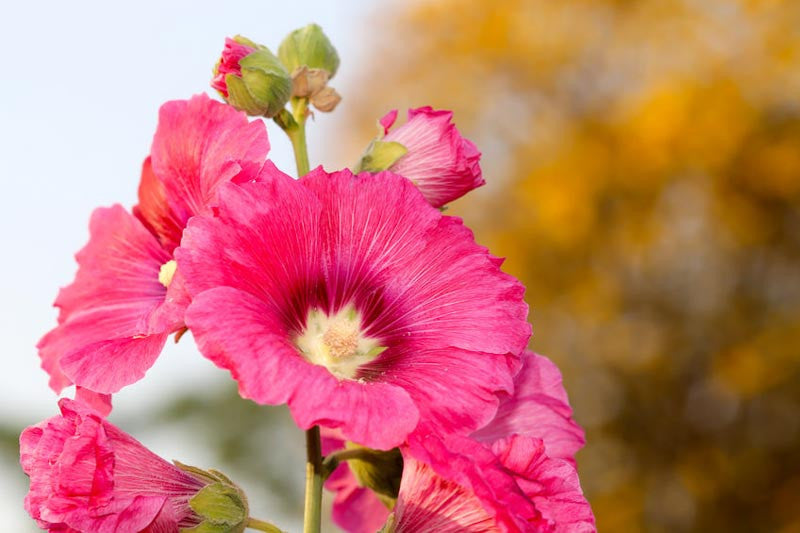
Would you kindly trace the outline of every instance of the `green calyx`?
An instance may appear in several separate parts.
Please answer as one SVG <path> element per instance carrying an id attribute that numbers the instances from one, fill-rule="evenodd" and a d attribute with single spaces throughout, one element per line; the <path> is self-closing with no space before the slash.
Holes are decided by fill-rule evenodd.
<path id="1" fill-rule="evenodd" d="M 364 171 L 371 172 L 379 172 L 388 169 L 408 152 L 407 148 L 400 143 L 392 141 L 386 142 L 387 141 L 374 140 L 369 146 L 354 169 L 356 173 Z"/>
<path id="2" fill-rule="evenodd" d="M 358 458 L 348 459 L 348 466 L 356 477 L 360 485 L 373 491 L 378 497 L 389 509 L 393 508 L 399 493 L 403 467 L 403 458 L 398 448 L 388 451 L 374 450 L 349 442 L 345 444 L 348 450 L 358 449 L 360 453 Z"/>
<path id="3" fill-rule="evenodd" d="M 204 470 L 177 462 L 176 465 L 183 470 L 208 484 L 194 495 L 189 501 L 189 505 L 196 515 L 202 519 L 201 523 L 194 527 L 181 529 L 181 533 L 240 533 L 246 530 L 249 513 L 249 507 L 245 493 L 225 475 L 215 470 Z"/>
<path id="4" fill-rule="evenodd" d="M 241 76 L 227 74 L 225 78 L 228 94 L 226 98 L 228 103 L 252 116 L 264 116 L 271 118 L 284 108 L 291 95 L 292 87 L 292 80 L 286 69 L 274 54 L 265 47 L 257 44 L 241 36 L 237 36 L 233 39 L 242 44 L 256 49 L 239 61 Z"/>
<path id="5" fill-rule="evenodd" d="M 331 79 L 338 70 L 340 60 L 336 50 L 319 25 L 315 24 L 310 24 L 292 32 L 283 40 L 278 49 L 278 57 L 289 72 L 294 72 L 297 68 L 305 66 L 311 69 L 321 69 L 326 71 Z"/>

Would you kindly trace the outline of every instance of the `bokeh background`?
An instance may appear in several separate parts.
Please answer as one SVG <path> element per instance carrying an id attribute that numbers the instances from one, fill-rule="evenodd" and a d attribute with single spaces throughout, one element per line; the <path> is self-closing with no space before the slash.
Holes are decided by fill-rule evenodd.
<path id="1" fill-rule="evenodd" d="M 341 52 L 343 68 L 333 81 L 345 99 L 336 111 L 311 123 L 311 159 L 331 169 L 352 165 L 376 131 L 375 121 L 389 109 L 426 105 L 454 109 L 458 127 L 482 149 L 486 186 L 453 204 L 449 212 L 463 217 L 481 242 L 506 259 L 505 269 L 525 282 L 534 331 L 531 347 L 560 364 L 578 421 L 587 429 L 588 445 L 578 456 L 582 483 L 603 532 L 800 532 L 800 3 L 793 0 L 441 0 L 407 2 L 233 2 L 224 6 L 205 2 L 51 5 L 46 9 L 20 6 L 0 17 L 0 41 L 7 52 L 1 106 L 0 169 L 4 192 L 1 333 L 5 347 L 0 392 L 3 455 L 0 512 L 16 532 L 32 529 L 19 503 L 27 487 L 17 465 L 16 438 L 22 427 L 54 413 L 55 407 L 32 345 L 54 322 L 55 312 L 47 309 L 58 287 L 69 281 L 75 268 L 70 256 L 86 241 L 88 214 L 96 205 L 134 204 L 138 168 L 147 150 L 160 102 L 206 90 L 209 71 L 225 35 L 240 32 L 274 48 L 286 32 L 309 21 L 321 22 Z M 255 495 L 256 509 L 296 531 L 302 485 L 302 436 L 281 408 L 262 408 L 238 399 L 227 375 L 203 360 L 188 339 L 167 350 L 145 380 L 119 394 L 112 420 L 163 455 L 227 471 Z M 270 126 L 274 158 L 285 170 L 293 169 L 287 142 Z"/>

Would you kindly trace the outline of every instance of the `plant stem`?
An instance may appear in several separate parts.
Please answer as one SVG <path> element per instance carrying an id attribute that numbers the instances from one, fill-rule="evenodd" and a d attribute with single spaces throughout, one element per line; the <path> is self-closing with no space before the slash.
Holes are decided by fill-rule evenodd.
<path id="1" fill-rule="evenodd" d="M 265 521 L 249 517 L 246 524 L 248 528 L 269 533 L 284 533 L 281 529 Z"/>
<path id="2" fill-rule="evenodd" d="M 327 479 L 338 466 L 341 462 L 356 459 L 369 462 L 370 460 L 374 459 L 374 453 L 363 448 L 353 448 L 336 451 L 325 457 L 323 463 L 323 472 L 324 476 L 323 480 Z"/>
<path id="3" fill-rule="evenodd" d="M 294 124 L 285 130 L 292 144 L 299 178 L 308 173 L 310 169 L 307 147 L 305 126 L 307 117 L 308 103 L 307 99 L 303 98 L 293 98 L 291 103 L 292 109 L 292 116 L 294 120 Z"/>
<path id="4" fill-rule="evenodd" d="M 323 463 L 321 451 L 321 444 L 319 427 L 315 426 L 306 431 L 306 448 L 307 452 L 306 469 L 306 482 L 304 524 L 304 533 L 320 533 L 321 505 L 323 479 Z"/>

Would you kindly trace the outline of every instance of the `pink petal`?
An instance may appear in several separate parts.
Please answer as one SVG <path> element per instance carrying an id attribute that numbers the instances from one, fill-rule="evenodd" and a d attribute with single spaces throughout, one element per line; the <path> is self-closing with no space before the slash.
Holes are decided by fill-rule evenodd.
<path id="1" fill-rule="evenodd" d="M 77 385 L 75 393 L 75 401 L 84 405 L 94 410 L 103 416 L 107 416 L 112 411 L 112 398 L 110 394 L 103 394 L 95 392 Z"/>
<path id="2" fill-rule="evenodd" d="M 269 143 L 264 123 L 259 120 L 249 122 L 245 114 L 227 105 L 212 100 L 202 93 L 187 100 L 170 101 L 162 105 L 159 114 L 159 122 L 151 150 L 152 171 L 163 183 L 166 198 L 171 210 L 170 216 L 180 227 L 184 227 L 191 216 L 211 212 L 210 204 L 214 202 L 217 188 L 220 184 L 229 181 L 242 172 L 247 176 L 256 176 L 269 150 Z"/>
<path id="3" fill-rule="evenodd" d="M 184 225 L 182 221 L 175 218 L 167 202 L 166 191 L 164 185 L 153 172 L 151 158 L 147 157 L 143 164 L 138 192 L 139 204 L 133 208 L 134 215 L 141 220 L 148 230 L 156 236 L 163 247 L 170 252 L 179 245 Z"/>
<path id="4" fill-rule="evenodd" d="M 340 527 L 349 533 L 376 533 L 386 521 L 390 511 L 371 490 L 361 487 L 346 463 L 342 463 L 326 482 L 325 488 L 335 493 L 333 502 L 332 515 L 333 521 Z"/>
<path id="5" fill-rule="evenodd" d="M 379 120 L 379 124 L 383 127 L 384 131 L 384 135 L 389 133 L 389 130 L 395 122 L 398 115 L 398 111 L 399 110 L 395 109 L 390 111 Z"/>
<path id="6" fill-rule="evenodd" d="M 493 443 L 492 449 L 504 466 L 516 476 L 517 483 L 529 498 L 533 501 L 540 516 L 535 522 L 537 529 L 565 533 L 588 533 L 596 531 L 594 517 L 590 506 L 582 492 L 575 467 L 567 461 L 548 457 L 545 453 L 544 444 L 541 440 L 520 436 L 514 436 Z"/>
<path id="7" fill-rule="evenodd" d="M 144 377 L 145 373 L 154 363 L 160 354 L 168 337 L 168 332 L 138 337 L 121 338 L 98 342 L 70 352 L 61 359 L 61 366 L 66 374 L 71 380 L 99 393 L 111 394 L 116 392 L 124 386 L 138 381 Z"/>
<path id="8" fill-rule="evenodd" d="M 149 323 L 150 317 L 163 303 L 167 291 L 158 280 L 159 268 L 171 257 L 139 221 L 117 204 L 110 208 L 99 208 L 92 214 L 89 242 L 76 256 L 79 266 L 74 282 L 61 290 L 55 304 L 60 310 L 59 325 L 40 340 L 38 347 L 43 366 L 51 375 L 51 385 L 57 392 L 75 378 L 76 353 L 86 354 L 96 347 L 119 355 L 124 344 L 125 350 L 134 349 L 132 340 L 151 334 L 160 334 L 164 331 L 152 330 Z M 107 361 L 99 358 L 95 373 L 125 373 L 125 369 L 114 369 L 109 365 L 119 365 L 121 360 Z M 106 384 L 96 392 L 110 393 L 129 383 L 119 382 L 111 383 L 106 380 Z M 129 375 L 141 375 L 141 362 L 137 361 Z M 63 363 L 67 357 L 72 361 L 71 370 L 66 370 Z M 152 353 L 140 354 L 152 364 Z M 152 349 L 152 342 L 143 346 Z"/>
<path id="9" fill-rule="evenodd" d="M 490 444 L 495 441 L 514 434 L 540 438 L 545 442 L 548 456 L 566 459 L 574 464 L 574 454 L 585 444 L 584 431 L 572 418 L 572 410 L 562 383 L 561 375 L 556 365 L 546 358 L 527 350 L 523 357 L 523 367 L 514 379 L 515 390 L 513 395 L 502 400 L 496 416 L 490 423 L 473 434 L 473 438 Z"/>

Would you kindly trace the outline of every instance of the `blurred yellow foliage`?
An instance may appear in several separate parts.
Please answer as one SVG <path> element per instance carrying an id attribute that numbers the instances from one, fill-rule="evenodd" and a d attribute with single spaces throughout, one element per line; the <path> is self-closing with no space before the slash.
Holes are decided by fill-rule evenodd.
<path id="1" fill-rule="evenodd" d="M 800 531 L 800 278 L 800 1 L 788 0 L 433 0 L 399 5 L 382 13 L 371 29 L 372 61 L 363 67 L 370 80 L 349 96 L 352 123 L 364 134 L 347 151 L 357 155 L 373 135 L 376 120 L 390 107 L 431 106 L 454 109 L 458 127 L 484 151 L 483 168 L 488 185 L 452 206 L 494 253 L 508 258 L 504 268 L 526 282 L 534 329 L 533 348 L 550 356 L 562 367 L 578 420 L 587 427 L 589 445 L 578 457 L 585 489 L 595 510 L 600 531 Z"/>

